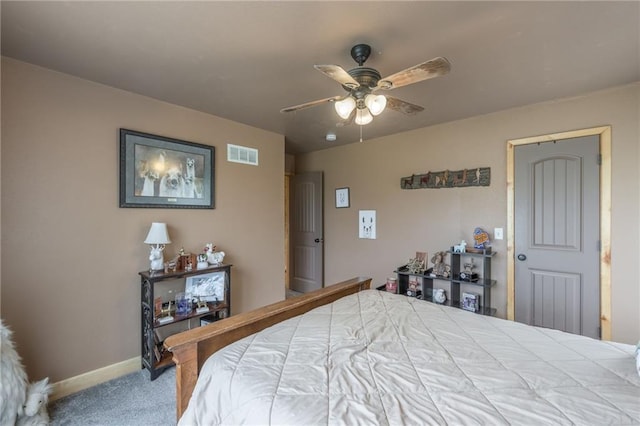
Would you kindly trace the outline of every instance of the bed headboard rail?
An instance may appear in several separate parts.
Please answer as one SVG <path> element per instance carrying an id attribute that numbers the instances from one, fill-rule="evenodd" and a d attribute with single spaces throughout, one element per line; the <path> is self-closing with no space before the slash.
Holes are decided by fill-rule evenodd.
<path id="1" fill-rule="evenodd" d="M 332 302 L 345 296 L 370 288 L 372 278 L 358 277 L 292 298 L 278 302 L 213 323 L 209 325 L 182 332 L 169 337 L 165 340 L 164 345 L 173 355 L 173 360 L 176 365 L 176 383 L 177 415 L 179 419 L 185 411 L 194 388 L 198 375 L 203 364 L 210 355 L 229 344 L 277 323 L 301 314 L 315 308 Z"/>

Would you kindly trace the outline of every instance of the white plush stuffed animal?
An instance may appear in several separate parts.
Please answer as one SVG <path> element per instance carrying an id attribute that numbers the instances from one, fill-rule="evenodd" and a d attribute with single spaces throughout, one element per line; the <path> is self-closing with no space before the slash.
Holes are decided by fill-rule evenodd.
<path id="1" fill-rule="evenodd" d="M 27 381 L 27 376 L 21 363 L 21 360 L 15 349 L 14 345 L 11 339 L 12 332 L 4 325 L 0 318 L 0 426 L 13 426 L 18 416 L 23 414 L 26 395 Z"/>
<path id="2" fill-rule="evenodd" d="M 48 397 L 51 390 L 51 387 L 48 382 L 48 378 L 29 384 L 27 388 L 26 398 L 24 406 L 24 412 L 18 419 L 15 426 L 44 426 L 49 425 L 49 418 L 47 410 Z"/>

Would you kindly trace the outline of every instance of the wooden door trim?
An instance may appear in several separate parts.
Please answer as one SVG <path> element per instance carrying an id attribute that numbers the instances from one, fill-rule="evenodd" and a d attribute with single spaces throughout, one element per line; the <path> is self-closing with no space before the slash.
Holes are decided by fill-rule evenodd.
<path id="1" fill-rule="evenodd" d="M 611 126 L 597 127 L 510 140 L 507 141 L 507 319 L 515 320 L 515 214 L 514 150 L 515 146 L 543 142 L 548 142 L 594 135 L 599 135 L 600 153 L 601 157 L 600 176 L 600 241 L 601 245 L 600 256 L 600 316 L 601 338 L 605 340 L 611 340 Z"/>
<path id="2" fill-rule="evenodd" d="M 285 173 L 284 180 L 284 229 L 285 233 L 284 238 L 285 280 L 285 287 L 288 291 L 290 287 L 290 184 L 292 173 Z"/>

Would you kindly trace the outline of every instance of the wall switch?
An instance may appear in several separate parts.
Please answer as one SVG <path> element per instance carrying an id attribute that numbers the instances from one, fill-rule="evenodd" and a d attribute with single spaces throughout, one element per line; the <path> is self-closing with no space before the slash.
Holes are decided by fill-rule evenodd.
<path id="1" fill-rule="evenodd" d="M 497 240 L 502 240 L 503 238 L 503 228 L 494 228 L 494 239 Z"/>

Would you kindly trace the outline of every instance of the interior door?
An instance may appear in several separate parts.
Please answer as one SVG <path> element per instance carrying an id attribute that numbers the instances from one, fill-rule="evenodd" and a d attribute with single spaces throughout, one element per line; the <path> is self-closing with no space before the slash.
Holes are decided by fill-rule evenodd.
<path id="1" fill-rule="evenodd" d="M 523 323 L 557 329 L 596 338 L 600 338 L 599 225 L 599 136 L 586 136 L 561 141 L 516 146 L 514 151 L 515 177 L 515 320 Z"/>
<path id="2" fill-rule="evenodd" d="M 301 292 L 309 292 L 323 287 L 324 278 L 323 273 L 324 268 L 323 261 L 323 177 L 322 172 L 311 172 L 293 176 L 291 184 L 293 201 L 291 218 L 292 264 L 290 289 Z"/>

